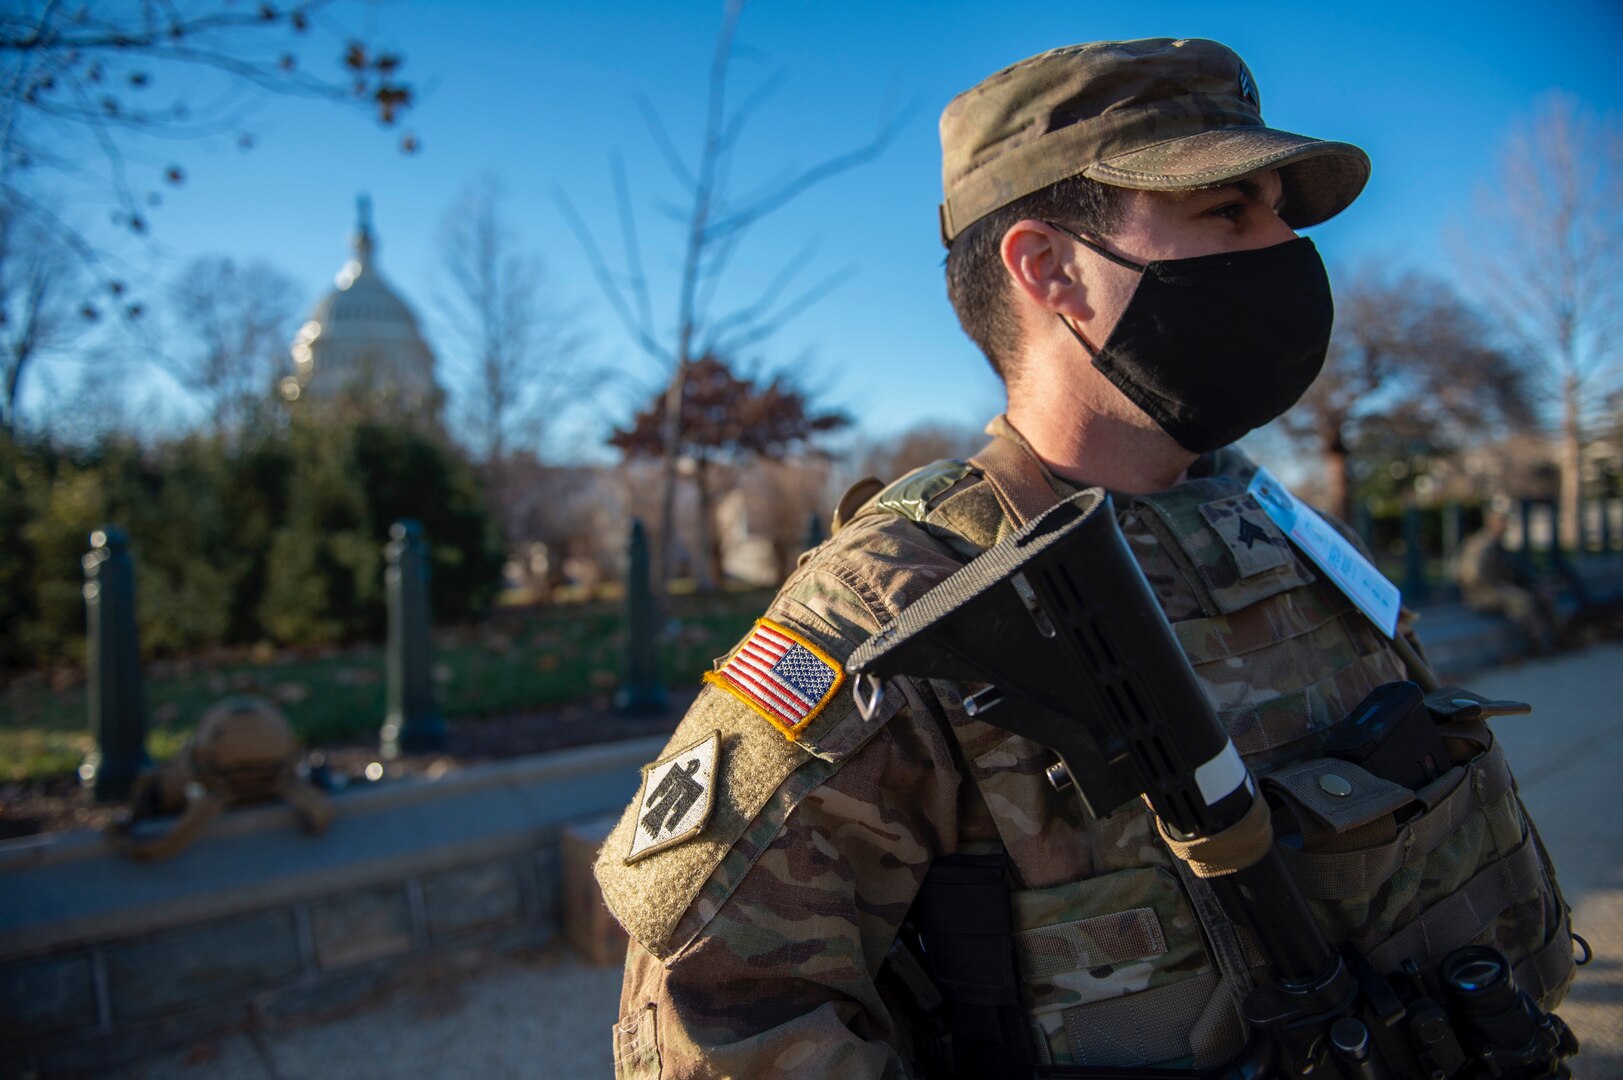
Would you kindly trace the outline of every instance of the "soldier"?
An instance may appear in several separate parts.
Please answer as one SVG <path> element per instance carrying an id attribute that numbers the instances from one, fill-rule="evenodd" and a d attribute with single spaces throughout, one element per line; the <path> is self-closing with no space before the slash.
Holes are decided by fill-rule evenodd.
<path id="1" fill-rule="evenodd" d="M 1466 539 L 1457 558 L 1456 577 L 1466 604 L 1475 611 L 1502 615 L 1516 623 L 1527 637 L 1530 650 L 1537 656 L 1554 652 L 1560 637 L 1560 620 L 1550 597 L 1535 579 L 1506 552 L 1503 541 L 1509 517 L 1497 504 L 1484 514 L 1483 528 Z"/>
<path id="2" fill-rule="evenodd" d="M 840 502 L 832 538 L 807 554 L 754 629 L 717 667 L 600 854 L 596 870 L 608 904 L 632 937 L 613 1049 L 620 1078 L 1026 1076 L 1045 1065 L 1216 1064 L 1244 1040 L 1236 1004 L 1252 977 L 1244 940 L 1216 916 L 1201 883 L 1185 880 L 1141 805 L 1097 819 L 1043 778 L 1051 753 L 965 713 L 958 685 L 894 679 L 869 720 L 857 711 L 841 663 L 865 638 L 971 558 L 1065 495 L 1095 484 L 1114 492 L 1121 528 L 1240 753 L 1258 773 L 1315 752 L 1324 732 L 1374 686 L 1406 675 L 1392 644 L 1298 554 L 1246 485 L 1256 468 L 1228 444 L 1287 410 L 1313 381 L 1325 355 L 1333 314 L 1326 274 L 1312 243 L 1295 232 L 1339 214 L 1364 187 L 1370 166 L 1362 150 L 1264 127 L 1256 82 L 1238 55 L 1213 41 L 1157 39 L 1058 48 L 997 73 L 951 102 L 941 120 L 945 198 L 939 210 L 951 303 L 1007 387 L 1007 410 L 987 427 L 993 441 L 969 461 L 938 462 L 889 485 L 859 484 Z M 1343 888 L 1314 900 L 1336 939 L 1372 947 L 1419 916 L 1448 867 L 1527 848 L 1519 803 L 1498 780 L 1454 787 L 1455 828 L 1387 839 L 1382 809 L 1353 824 L 1335 804 L 1314 837 L 1351 830 L 1390 866 L 1379 897 Z M 1516 959 L 1556 957 L 1516 973 L 1546 1005 L 1559 995 L 1572 962 L 1561 910 L 1545 884 L 1505 901 L 1483 898 L 1480 927 Z M 957 938 L 968 967 L 1017 971 L 1018 993 L 979 998 L 947 971 L 950 950 L 932 950 L 933 988 L 893 951 L 917 924 Z M 965 855 L 994 856 L 1002 869 L 987 890 L 949 871 Z M 930 1017 L 949 1020 L 952 1050 L 943 1053 Z"/>

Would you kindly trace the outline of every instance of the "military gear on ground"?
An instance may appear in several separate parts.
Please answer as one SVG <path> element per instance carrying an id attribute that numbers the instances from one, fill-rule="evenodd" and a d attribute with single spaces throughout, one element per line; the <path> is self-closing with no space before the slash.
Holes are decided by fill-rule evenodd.
<path id="1" fill-rule="evenodd" d="M 891 681 L 865 719 L 849 692 L 830 702 L 793 741 L 732 694 L 707 686 L 657 761 L 720 730 L 714 811 L 695 836 L 629 863 L 640 803 L 629 811 L 603 849 L 597 869 L 608 905 L 632 935 L 615 1043 L 617 1076 L 902 1076 L 915 1061 L 905 1031 L 932 1026 L 905 1016 L 881 970 L 934 862 L 948 856 L 1005 854 L 1010 885 L 1010 937 L 1036 1066 L 1216 1064 L 1241 1046 L 1240 1002 L 1254 981 L 1255 948 L 1218 910 L 1209 885 L 1172 856 L 1141 805 L 1097 817 L 1046 779 L 1053 753 L 965 711 L 966 688 L 936 679 Z M 1118 506 L 1121 530 L 1219 718 L 1252 771 L 1273 777 L 1306 838 L 1303 849 L 1284 852 L 1328 938 L 1424 957 L 1417 936 L 1463 932 L 1510 955 L 1521 983 L 1547 1009 L 1560 999 L 1571 971 L 1565 914 L 1491 734 L 1460 740 L 1445 775 L 1426 791 L 1401 793 L 1330 758 L 1359 795 L 1336 799 L 1317 786 L 1327 731 L 1377 686 L 1406 675 L 1388 640 L 1302 558 L 1245 491 L 1253 467 L 1238 452 L 1222 451 L 1197 461 L 1186 483 Z M 1043 469 L 1011 426 L 996 420 L 993 444 L 970 461 L 935 462 L 869 497 L 786 583 L 766 615 L 840 660 L 942 580 L 1032 515 L 1075 490 Z M 1395 811 L 1416 803 L 1423 811 L 1399 824 Z M 1478 905 L 1478 919 L 1451 909 Z"/>
<path id="2" fill-rule="evenodd" d="M 137 780 L 129 813 L 103 831 L 112 846 L 138 860 L 153 860 L 173 856 L 194 841 L 212 820 L 231 807 L 282 798 L 294 807 L 306 832 L 321 834 L 331 821 L 332 808 L 325 795 L 296 773 L 299 745 L 284 715 L 266 699 L 241 694 L 220 700 L 204 713 L 193 736 L 172 759 Z M 148 819 L 178 814 L 178 820 L 164 832 L 139 827 Z"/>
<path id="3" fill-rule="evenodd" d="M 940 117 L 944 198 L 940 211 L 942 240 L 948 245 L 975 220 L 1026 195 L 1078 174 L 1115 187 L 1160 191 L 1185 190 L 1214 186 L 1276 168 L 1284 181 L 1283 221 L 1297 229 L 1323 222 L 1349 205 L 1366 184 L 1371 167 L 1363 150 L 1349 144 L 1323 141 L 1265 127 L 1256 81 L 1240 57 L 1217 41 L 1154 38 L 1131 41 L 1086 43 L 1051 50 L 1000 71 L 954 99 Z"/>

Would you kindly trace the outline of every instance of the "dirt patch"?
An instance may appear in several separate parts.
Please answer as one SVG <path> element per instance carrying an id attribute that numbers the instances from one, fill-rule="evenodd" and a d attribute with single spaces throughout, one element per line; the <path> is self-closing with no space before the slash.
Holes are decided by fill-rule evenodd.
<path id="1" fill-rule="evenodd" d="M 576 704 L 504 718 L 463 721 L 450 725 L 445 753 L 407 754 L 388 762 L 382 760 L 376 743 L 321 746 L 306 753 L 313 780 L 333 790 L 366 784 L 385 783 L 416 776 L 438 776 L 455 769 L 489 761 L 669 733 L 697 694 L 697 687 L 670 691 L 670 706 L 663 715 L 626 717 L 605 700 Z M 124 811 L 123 804 L 97 804 L 76 776 L 64 775 L 34 781 L 0 784 L 0 840 L 44 833 L 103 827 Z"/>

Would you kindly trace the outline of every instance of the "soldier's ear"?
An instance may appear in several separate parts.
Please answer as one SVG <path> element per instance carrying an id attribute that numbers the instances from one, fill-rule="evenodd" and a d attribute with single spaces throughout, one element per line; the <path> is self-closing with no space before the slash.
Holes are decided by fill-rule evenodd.
<path id="1" fill-rule="evenodd" d="M 1091 313 L 1086 308 L 1086 288 L 1077 254 L 1078 246 L 1062 233 L 1047 223 L 1036 219 L 1024 219 L 1011 226 L 1004 235 L 1000 247 L 1002 263 L 1014 290 L 1032 305 L 1050 312 L 1062 312 L 1087 318 Z"/>

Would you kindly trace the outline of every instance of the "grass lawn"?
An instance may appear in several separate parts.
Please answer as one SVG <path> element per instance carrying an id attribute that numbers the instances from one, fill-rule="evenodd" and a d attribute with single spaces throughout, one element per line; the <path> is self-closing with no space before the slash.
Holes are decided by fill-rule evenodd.
<path id="1" fill-rule="evenodd" d="M 620 605 L 580 604 L 500 616 L 479 627 L 437 632 L 435 672 L 440 707 L 447 720 L 520 714 L 569 702 L 609 697 L 622 680 L 625 640 Z M 384 649 L 367 645 L 313 656 L 260 649 L 223 658 L 156 661 L 148 665 L 145 682 L 150 754 L 160 759 L 177 751 L 209 704 L 230 693 L 254 693 L 276 700 L 307 745 L 321 745 L 374 738 L 385 713 Z M 33 780 L 73 773 L 93 746 L 88 730 L 86 688 L 82 680 L 35 675 L 17 679 L 0 691 L 0 781 Z M 743 636 L 771 598 L 768 591 L 672 596 L 660 651 L 667 686 L 690 685 Z"/>

